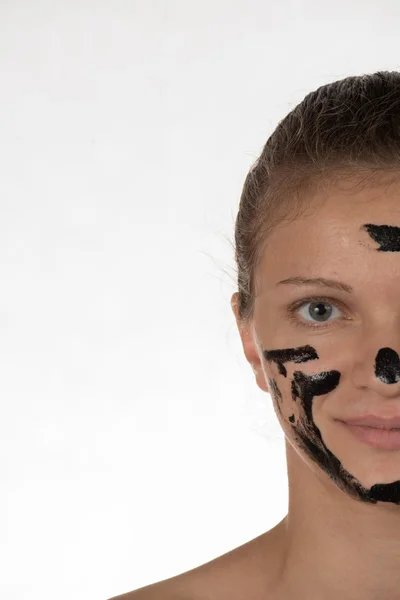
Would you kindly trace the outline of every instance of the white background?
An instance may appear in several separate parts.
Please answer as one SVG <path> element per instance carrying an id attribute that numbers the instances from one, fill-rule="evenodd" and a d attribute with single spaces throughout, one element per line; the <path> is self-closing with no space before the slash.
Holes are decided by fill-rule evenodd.
<path id="1" fill-rule="evenodd" d="M 276 125 L 312 89 L 345 76 L 399 68 L 400 5 L 396 0 L 355 2 L 220 0 L 65 1 L 3 0 L 0 4 L 0 347 L 1 368 L 0 472 L 0 597 L 5 600 L 101 600 L 180 574 L 235 548 L 275 526 L 287 513 L 287 479 L 283 435 L 268 394 L 261 393 L 245 358 L 229 301 L 236 288 L 233 253 L 234 224 L 244 177 Z"/>

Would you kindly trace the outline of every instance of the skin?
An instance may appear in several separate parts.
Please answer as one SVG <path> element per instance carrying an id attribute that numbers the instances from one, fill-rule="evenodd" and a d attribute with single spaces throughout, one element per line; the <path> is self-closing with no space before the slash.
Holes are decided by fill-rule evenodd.
<path id="1" fill-rule="evenodd" d="M 274 554 L 273 568 L 265 561 L 265 579 L 258 589 L 260 598 L 268 590 L 271 598 L 394 600 L 400 598 L 400 450 L 376 449 L 358 440 L 336 421 L 371 412 L 394 416 L 400 413 L 400 182 L 350 192 L 346 186 L 314 197 L 307 214 L 276 229 L 270 237 L 258 271 L 254 316 L 250 323 L 240 322 L 237 310 L 237 293 L 231 300 L 246 359 L 252 366 L 258 387 L 271 395 L 277 417 L 285 435 L 289 488 L 289 509 L 287 517 L 273 530 L 274 544 L 269 534 L 263 538 L 259 552 L 266 557 Z M 277 283 L 287 277 L 331 278 L 353 287 L 352 293 L 314 284 L 300 286 Z M 318 302 L 306 301 L 297 311 L 299 327 L 289 319 L 288 306 L 310 295 L 323 296 L 328 309 L 324 320 L 313 317 Z"/>
<path id="2" fill-rule="evenodd" d="M 282 224 L 270 236 L 258 270 L 254 318 L 246 324 L 238 316 L 238 293 L 233 294 L 231 302 L 246 359 L 250 363 L 259 389 L 270 394 L 277 417 L 285 435 L 289 490 L 288 515 L 272 529 L 244 545 L 202 566 L 173 578 L 118 597 L 125 600 L 211 600 L 299 600 L 400 600 L 400 450 L 375 449 L 358 440 L 336 421 L 371 412 L 394 416 L 400 414 L 400 182 L 356 190 L 348 182 L 333 190 L 310 197 L 310 210 L 296 220 Z M 282 280 L 298 276 L 331 278 L 352 287 L 352 292 L 311 284 L 300 286 L 277 283 Z M 308 295 L 322 296 L 327 310 L 318 320 L 311 310 L 322 303 L 305 300 Z M 305 303 L 296 310 L 298 326 L 289 319 L 289 305 L 304 299 Z"/>

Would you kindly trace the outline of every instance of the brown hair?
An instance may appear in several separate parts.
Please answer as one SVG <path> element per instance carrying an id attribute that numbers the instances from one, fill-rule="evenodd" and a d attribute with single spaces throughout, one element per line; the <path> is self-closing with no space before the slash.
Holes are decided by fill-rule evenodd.
<path id="1" fill-rule="evenodd" d="M 400 72 L 380 71 L 376 73 L 349 77 L 322 86 L 307 95 L 278 125 L 263 147 L 261 154 L 249 171 L 242 190 L 235 227 L 235 259 L 237 267 L 238 297 L 238 313 L 241 320 L 247 323 L 253 318 L 255 297 L 257 293 L 257 270 L 270 234 L 279 224 L 295 219 L 307 209 L 313 194 L 345 180 L 372 185 L 395 180 L 400 176 Z"/>

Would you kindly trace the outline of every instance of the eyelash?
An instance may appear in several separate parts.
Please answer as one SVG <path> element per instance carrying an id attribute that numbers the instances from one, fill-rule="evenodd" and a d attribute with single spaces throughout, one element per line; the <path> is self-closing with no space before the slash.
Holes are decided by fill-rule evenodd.
<path id="1" fill-rule="evenodd" d="M 332 299 L 327 297 L 319 296 L 309 296 L 298 301 L 293 304 L 288 308 L 289 314 L 289 319 L 295 326 L 300 327 L 305 327 L 313 329 L 323 329 L 327 327 L 331 326 L 331 322 L 320 324 L 311 324 L 307 322 L 301 321 L 296 314 L 297 310 L 307 303 L 312 302 L 318 302 L 331 304 L 337 307 L 336 302 Z"/>

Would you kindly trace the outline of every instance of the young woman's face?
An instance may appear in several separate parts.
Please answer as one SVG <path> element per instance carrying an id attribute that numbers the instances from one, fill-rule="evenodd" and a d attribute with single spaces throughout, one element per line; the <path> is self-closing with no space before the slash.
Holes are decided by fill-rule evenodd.
<path id="1" fill-rule="evenodd" d="M 251 335 L 241 333 L 247 359 L 252 363 L 259 387 L 271 395 L 277 415 L 288 441 L 300 456 L 315 469 L 316 464 L 346 493 L 364 502 L 386 502 L 400 504 L 400 443 L 390 442 L 390 448 L 377 447 L 359 439 L 343 421 L 371 414 L 386 417 L 400 416 L 400 182 L 354 193 L 332 192 L 318 204 L 306 215 L 275 230 L 270 238 L 258 273 L 259 291 L 255 303 L 255 312 Z M 320 283 L 301 283 L 302 279 L 318 278 Z M 329 287 L 327 279 L 336 282 L 335 287 Z M 385 437 L 400 437 L 400 432 Z"/>

